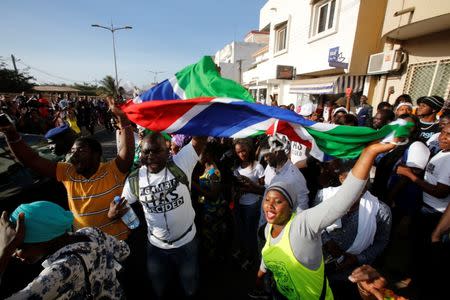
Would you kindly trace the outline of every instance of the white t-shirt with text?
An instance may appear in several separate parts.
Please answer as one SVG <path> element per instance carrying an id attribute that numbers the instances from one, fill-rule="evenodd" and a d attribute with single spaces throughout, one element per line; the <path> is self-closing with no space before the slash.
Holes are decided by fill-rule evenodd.
<path id="1" fill-rule="evenodd" d="M 139 199 L 136 198 L 131 191 L 128 179 L 126 181 L 122 194 L 123 197 L 131 204 L 139 200 L 143 206 L 148 229 L 148 238 L 151 244 L 162 249 L 167 249 L 178 248 L 192 241 L 195 236 L 196 230 L 194 222 L 195 215 L 188 187 L 177 180 L 167 167 L 155 174 L 149 172 L 146 166 L 142 166 L 139 170 Z M 190 184 L 193 170 L 199 158 L 191 143 L 182 148 L 178 154 L 173 157 L 174 163 L 186 174 Z M 160 240 L 172 241 L 177 239 L 187 231 L 191 225 L 192 229 L 183 237 L 177 241 L 170 244 Z"/>
<path id="2" fill-rule="evenodd" d="M 437 185 L 439 183 L 450 186 L 450 152 L 445 152 L 441 151 L 431 158 L 427 165 L 424 180 L 433 185 Z M 448 195 L 444 198 L 437 198 L 423 191 L 423 202 L 432 207 L 436 210 L 440 212 L 444 212 L 447 206 L 450 202 L 450 195 Z"/>

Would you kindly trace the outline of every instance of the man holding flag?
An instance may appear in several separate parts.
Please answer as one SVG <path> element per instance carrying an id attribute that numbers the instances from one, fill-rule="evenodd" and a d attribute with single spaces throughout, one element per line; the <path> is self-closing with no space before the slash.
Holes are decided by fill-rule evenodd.
<path id="1" fill-rule="evenodd" d="M 147 257 L 147 269 L 157 299 L 162 299 L 166 296 L 168 291 L 174 289 L 172 275 L 176 275 L 179 278 L 184 296 L 192 299 L 196 295 L 199 285 L 198 243 L 196 236 L 196 227 L 194 223 L 195 214 L 192 204 L 190 193 L 190 188 L 192 172 L 205 145 L 205 139 L 196 137 L 169 161 L 169 150 L 161 133 L 154 132 L 144 137 L 140 158 L 142 166 L 128 177 L 122 195 L 130 204 L 140 203 L 143 208 L 148 230 Z"/>

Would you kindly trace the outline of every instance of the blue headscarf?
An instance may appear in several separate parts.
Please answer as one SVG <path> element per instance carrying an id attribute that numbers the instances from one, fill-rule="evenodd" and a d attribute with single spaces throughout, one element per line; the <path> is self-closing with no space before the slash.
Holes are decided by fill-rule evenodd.
<path id="1" fill-rule="evenodd" d="M 62 207 L 54 203 L 46 201 L 38 201 L 27 204 L 23 204 L 16 208 L 10 217 L 11 222 L 15 223 L 17 220 L 20 213 L 25 213 L 25 234 L 24 243 L 33 243 L 46 242 L 64 234 L 65 233 L 71 231 L 74 218 L 72 213 L 63 209 Z"/>

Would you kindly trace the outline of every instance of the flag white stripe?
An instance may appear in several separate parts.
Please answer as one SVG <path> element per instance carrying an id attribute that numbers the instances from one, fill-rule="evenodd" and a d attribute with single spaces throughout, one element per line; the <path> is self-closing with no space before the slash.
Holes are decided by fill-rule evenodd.
<path id="1" fill-rule="evenodd" d="M 204 110 L 208 108 L 211 104 L 209 102 L 208 105 L 196 105 L 194 106 L 183 115 L 179 118 L 173 123 L 170 126 L 163 130 L 164 132 L 171 133 L 181 129 L 183 127 L 193 118 L 195 117 Z"/>
<path id="2" fill-rule="evenodd" d="M 181 88 L 176 77 L 174 76 L 168 80 L 171 85 L 174 92 L 175 93 L 182 99 L 186 99 L 186 97 L 184 89 Z"/>
<path id="3" fill-rule="evenodd" d="M 308 127 L 313 129 L 319 131 L 323 132 L 330 131 L 336 128 L 337 126 L 336 124 L 324 123 L 323 123 L 318 122 L 310 126 L 308 126 Z"/>
<path id="4" fill-rule="evenodd" d="M 320 161 L 323 161 L 324 157 L 324 152 L 319 148 L 314 139 L 307 131 L 304 127 L 298 124 L 293 123 L 289 123 L 292 127 L 298 136 L 302 139 L 311 142 L 312 147 L 311 145 L 310 154 L 312 156 Z"/>
<path id="5" fill-rule="evenodd" d="M 254 124 L 242 130 L 237 132 L 230 137 L 235 138 L 242 138 L 250 136 L 259 132 L 262 130 L 265 131 L 271 126 L 276 119 L 272 118 L 266 120 L 259 123 Z"/>

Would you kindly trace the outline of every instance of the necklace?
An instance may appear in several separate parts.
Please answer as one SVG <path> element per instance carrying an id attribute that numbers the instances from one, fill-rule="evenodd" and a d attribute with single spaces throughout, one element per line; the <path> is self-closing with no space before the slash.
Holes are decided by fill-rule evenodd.
<path id="1" fill-rule="evenodd" d="M 427 126 L 429 127 L 424 127 L 420 129 L 422 131 L 430 129 L 430 128 L 436 124 L 438 123 L 432 122 L 431 125 Z M 430 123 L 426 122 L 420 121 L 420 124 L 426 125 Z"/>

